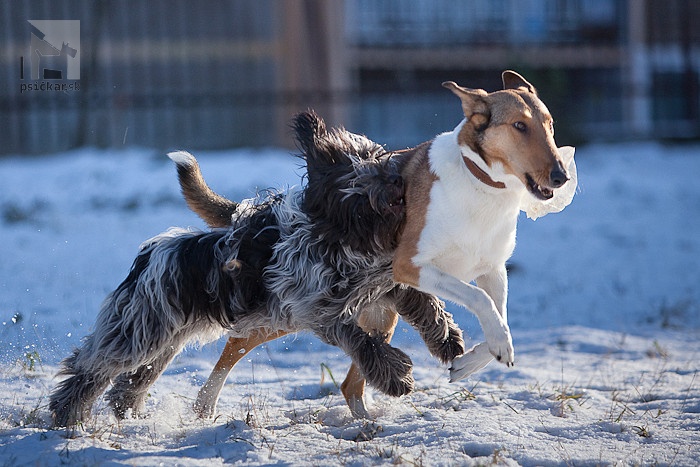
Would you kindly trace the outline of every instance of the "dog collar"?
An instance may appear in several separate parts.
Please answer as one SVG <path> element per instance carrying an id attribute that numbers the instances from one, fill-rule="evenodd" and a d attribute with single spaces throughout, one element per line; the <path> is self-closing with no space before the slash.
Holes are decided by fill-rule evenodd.
<path id="1" fill-rule="evenodd" d="M 507 187 L 503 182 L 495 181 L 482 169 L 473 161 L 469 158 L 465 156 L 462 156 L 465 163 L 467 167 L 470 171 L 478 180 L 487 185 L 494 188 L 503 189 Z"/>

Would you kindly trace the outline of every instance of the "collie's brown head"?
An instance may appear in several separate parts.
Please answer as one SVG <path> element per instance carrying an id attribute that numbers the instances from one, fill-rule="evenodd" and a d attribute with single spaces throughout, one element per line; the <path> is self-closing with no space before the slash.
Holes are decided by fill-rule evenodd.
<path id="1" fill-rule="evenodd" d="M 553 191 L 563 185 L 569 180 L 569 176 L 559 155 L 554 139 L 554 128 L 552 116 L 546 106 L 539 98 L 535 87 L 515 71 L 506 71 L 502 73 L 503 90 L 490 93 L 480 89 L 470 89 L 462 87 L 451 81 L 442 84 L 460 98 L 466 122 L 459 133 L 459 144 L 467 146 L 479 155 L 489 167 L 499 162 L 506 172 L 517 177 L 533 196 L 543 200 L 550 199 L 553 195 Z"/>

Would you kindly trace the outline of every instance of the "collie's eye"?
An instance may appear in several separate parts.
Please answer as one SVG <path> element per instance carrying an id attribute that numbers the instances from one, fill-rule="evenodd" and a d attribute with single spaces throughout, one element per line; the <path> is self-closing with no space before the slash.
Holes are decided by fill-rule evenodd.
<path id="1" fill-rule="evenodd" d="M 527 128 L 527 127 L 524 122 L 518 121 L 513 124 L 514 128 L 521 132 L 525 132 Z"/>

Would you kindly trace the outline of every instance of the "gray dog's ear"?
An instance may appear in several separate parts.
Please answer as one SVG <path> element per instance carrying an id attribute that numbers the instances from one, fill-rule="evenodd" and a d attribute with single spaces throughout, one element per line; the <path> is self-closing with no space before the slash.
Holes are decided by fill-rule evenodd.
<path id="1" fill-rule="evenodd" d="M 513 90 L 524 90 L 536 95 L 538 94 L 534 86 L 526 80 L 521 75 L 514 71 L 510 70 L 507 70 L 502 73 L 502 78 L 504 90 L 512 89 Z"/>

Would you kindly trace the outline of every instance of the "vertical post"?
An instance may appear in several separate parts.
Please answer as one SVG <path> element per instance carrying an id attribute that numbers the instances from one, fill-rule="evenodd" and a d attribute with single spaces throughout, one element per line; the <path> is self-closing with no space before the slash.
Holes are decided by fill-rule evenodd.
<path id="1" fill-rule="evenodd" d="M 692 8 L 690 2 L 696 0 L 686 0 L 682 3 L 681 10 L 681 44 L 683 67 L 683 93 L 687 96 L 688 106 L 687 113 L 681 117 L 688 119 L 693 132 L 692 136 L 697 136 L 697 131 L 700 126 L 699 111 L 698 106 L 700 103 L 697 74 L 693 62 L 693 49 L 692 30 L 695 26 L 693 22 Z"/>
<path id="2" fill-rule="evenodd" d="M 349 112 L 347 108 L 348 104 L 350 82 L 347 46 L 347 39 L 345 31 L 345 5 L 343 0 L 321 1 L 324 8 L 323 21 L 325 25 L 326 36 L 324 41 L 326 45 L 327 66 L 328 112 L 326 117 L 332 125 L 348 125 Z"/>
<path id="3" fill-rule="evenodd" d="M 275 137 L 277 144 L 286 145 L 290 144 L 288 124 L 292 115 L 312 107 L 331 125 L 342 123 L 346 117 L 346 103 L 345 96 L 349 82 L 344 31 L 344 4 L 342 0 L 282 0 L 276 2 L 280 34 L 277 40 L 277 48 L 276 99 L 278 107 Z"/>
<path id="4" fill-rule="evenodd" d="M 628 41 L 623 57 L 624 63 L 622 64 L 624 97 L 623 108 L 627 132 L 636 137 L 646 137 L 651 136 L 652 124 L 652 98 L 651 94 L 652 84 L 651 67 L 646 43 L 647 23 L 647 0 L 627 0 L 627 19 Z"/>

